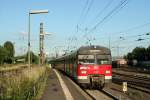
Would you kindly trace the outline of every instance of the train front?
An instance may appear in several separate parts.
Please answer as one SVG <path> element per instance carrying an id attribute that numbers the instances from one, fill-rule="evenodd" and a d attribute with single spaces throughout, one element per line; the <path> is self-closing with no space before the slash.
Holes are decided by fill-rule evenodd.
<path id="1" fill-rule="evenodd" d="M 102 47 L 90 47 L 88 48 L 82 49 L 81 52 L 79 51 L 78 59 L 77 76 L 78 74 L 77 78 L 78 82 L 79 83 L 84 86 L 87 86 L 93 88 L 97 87 L 100 88 L 104 87 L 105 84 L 107 84 L 111 83 L 112 77 L 112 71 L 111 58 L 111 54 L 109 49 Z"/>

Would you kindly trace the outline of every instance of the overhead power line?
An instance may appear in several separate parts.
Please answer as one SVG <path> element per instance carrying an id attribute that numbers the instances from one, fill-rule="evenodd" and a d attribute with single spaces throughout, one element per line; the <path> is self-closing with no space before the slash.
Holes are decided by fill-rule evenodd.
<path id="1" fill-rule="evenodd" d="M 104 7 L 101 11 L 100 9 L 100 11 L 94 19 L 95 20 L 96 20 L 102 15 L 104 11 L 106 11 L 107 8 L 112 4 L 113 0 L 110 0 Z"/>
<path id="2" fill-rule="evenodd" d="M 131 31 L 139 29 L 147 26 L 150 25 L 150 22 L 140 25 L 127 29 L 117 32 L 112 33 L 114 34 L 125 33 Z"/>
<path id="3" fill-rule="evenodd" d="M 141 41 L 144 40 L 149 39 L 149 38 L 144 37 L 146 38 L 140 36 L 146 36 L 150 35 L 150 32 L 146 32 L 148 33 L 145 33 L 137 35 L 133 35 L 122 37 L 124 36 L 120 36 L 118 40 L 112 42 L 113 44 L 120 43 L 122 41 L 129 41 L 129 38 L 139 38 L 135 40 L 137 41 Z M 131 40 L 131 42 L 132 42 L 132 41 Z"/>
<path id="4" fill-rule="evenodd" d="M 81 20 L 83 24 L 83 22 L 84 22 L 91 8 L 94 1 L 95 0 L 87 0 L 84 7 L 83 8 L 83 9 L 79 18 L 79 21 L 77 25 L 78 26 L 82 25 L 81 24 Z"/>
<path id="5" fill-rule="evenodd" d="M 91 2 L 90 2 L 86 12 L 85 13 L 84 20 L 85 20 L 91 8 L 94 1 L 95 0 L 91 0 Z"/>
<path id="6" fill-rule="evenodd" d="M 123 8 L 124 6 L 125 8 L 125 6 L 128 2 L 128 0 L 121 0 L 123 1 L 119 1 L 121 2 L 112 10 L 100 21 L 95 25 L 93 26 L 95 27 L 91 28 L 91 31 L 90 29 L 89 33 L 93 31 L 101 24 L 107 19 L 114 13 L 119 9 L 119 10 Z"/>
<path id="7" fill-rule="evenodd" d="M 113 13 L 112 14 L 111 16 L 106 19 L 102 24 L 104 24 L 104 22 L 106 23 L 108 21 L 115 15 L 121 11 L 129 2 L 129 0 L 127 0 L 124 4 Z M 102 26 L 102 25 L 101 24 L 101 26 Z"/>
<path id="8" fill-rule="evenodd" d="M 79 25 L 84 13 L 88 5 L 89 1 L 90 0 L 86 0 L 85 6 L 83 8 L 81 14 L 79 18 L 79 20 L 77 24 L 78 25 Z"/>

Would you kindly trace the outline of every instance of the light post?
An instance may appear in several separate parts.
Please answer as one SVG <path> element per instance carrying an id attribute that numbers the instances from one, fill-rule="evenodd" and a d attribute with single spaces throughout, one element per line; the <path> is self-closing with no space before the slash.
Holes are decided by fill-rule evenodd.
<path id="1" fill-rule="evenodd" d="M 29 14 L 29 20 L 28 25 L 29 23 L 28 28 L 28 67 L 30 67 L 30 45 L 31 47 L 30 42 L 30 14 L 37 14 L 48 13 L 48 10 L 30 10 L 28 14 Z"/>

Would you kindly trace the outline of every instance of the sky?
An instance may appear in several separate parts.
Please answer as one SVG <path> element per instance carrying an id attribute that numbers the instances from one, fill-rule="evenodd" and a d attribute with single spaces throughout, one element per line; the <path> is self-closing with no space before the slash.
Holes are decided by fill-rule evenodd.
<path id="1" fill-rule="evenodd" d="M 150 5 L 150 0 L 1 0 L 0 7 L 0 45 L 3 45 L 5 41 L 10 41 L 15 44 L 16 55 L 21 55 L 27 52 L 28 34 L 28 28 L 29 10 L 35 10 L 46 9 L 50 12 L 46 14 L 38 14 L 30 16 L 31 22 L 30 20 L 31 26 L 31 50 L 38 54 L 39 50 L 39 43 L 40 23 L 42 22 L 44 26 L 44 32 L 51 33 L 51 35 L 45 35 L 45 52 L 50 53 L 62 52 L 62 50 L 66 50 L 70 51 L 79 48 L 80 46 L 92 44 L 93 45 L 99 45 L 103 46 L 110 47 L 113 56 L 117 56 L 117 55 L 121 56 L 126 54 L 132 51 L 136 46 L 148 47 L 150 44 L 150 35 L 144 35 L 150 31 L 150 8 L 149 3 Z M 145 39 L 141 41 L 136 41 L 139 39 Z"/>

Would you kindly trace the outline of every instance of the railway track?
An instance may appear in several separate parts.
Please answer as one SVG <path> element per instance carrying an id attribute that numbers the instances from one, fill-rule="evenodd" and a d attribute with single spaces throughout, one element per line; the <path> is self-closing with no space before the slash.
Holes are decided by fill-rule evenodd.
<path id="1" fill-rule="evenodd" d="M 85 92 L 92 98 L 94 99 L 92 100 L 119 100 L 117 99 L 119 98 L 114 95 L 104 90 L 94 90 L 84 89 Z"/>
<path id="2" fill-rule="evenodd" d="M 120 71 L 132 72 L 146 74 L 150 74 L 150 69 L 144 69 L 136 67 L 132 67 L 130 66 L 126 68 L 114 68 L 114 69 L 119 71 L 122 70 Z"/>
<path id="3" fill-rule="evenodd" d="M 85 89 L 81 87 L 71 79 L 70 78 L 69 76 L 64 73 L 65 72 L 59 71 L 64 75 L 65 75 L 68 80 L 76 87 L 81 94 L 85 96 L 87 100 L 119 100 L 117 96 L 113 95 L 112 93 L 107 91 L 103 89 L 104 90 L 100 90 L 92 89 L 94 90 L 90 89 Z"/>
<path id="4" fill-rule="evenodd" d="M 114 75 L 117 76 L 127 77 L 128 78 L 132 78 L 136 80 L 140 81 L 144 82 L 142 81 L 146 82 L 150 82 L 150 78 L 145 76 L 135 75 L 137 74 L 133 75 L 125 74 L 113 72 Z"/>
<path id="5" fill-rule="evenodd" d="M 114 72 L 113 75 L 113 82 L 118 84 L 122 84 L 122 82 L 127 82 L 129 87 L 134 88 L 141 91 L 148 93 L 150 93 L 150 78 L 142 76 L 133 75 L 118 73 Z"/>
<path id="6" fill-rule="evenodd" d="M 114 81 L 113 79 L 113 83 L 117 84 L 122 85 L 122 82 L 127 82 L 128 83 L 128 87 L 141 91 L 146 93 L 150 93 L 150 90 L 148 88 L 149 88 L 149 86 L 149 85 L 144 86 L 144 83 L 143 85 L 135 83 L 136 82 L 130 82 L 126 80 L 124 80 L 124 81 L 119 79 L 115 79 Z M 146 87 L 147 87 L 148 87 L 147 89 Z"/>

